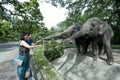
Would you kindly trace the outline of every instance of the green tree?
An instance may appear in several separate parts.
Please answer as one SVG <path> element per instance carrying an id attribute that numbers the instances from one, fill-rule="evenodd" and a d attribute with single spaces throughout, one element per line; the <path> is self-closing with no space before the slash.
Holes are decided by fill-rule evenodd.
<path id="1" fill-rule="evenodd" d="M 17 0 L 2 0 L 0 3 L 0 15 L 1 13 L 0 18 L 1 22 L 5 21 L 11 24 L 8 25 L 9 30 L 8 30 L 2 29 L 1 25 L 0 24 L 0 31 L 1 35 L 4 31 L 5 30 L 6 32 L 7 33 L 11 33 L 9 34 L 10 36 L 8 37 L 12 36 L 11 39 L 12 38 L 11 40 L 12 40 L 14 39 L 12 37 L 13 37 L 18 38 L 19 34 L 20 33 L 24 31 L 29 31 L 35 34 L 32 34 L 36 36 L 34 36 L 36 40 L 38 36 L 38 39 L 42 38 L 41 37 L 46 35 L 46 34 L 48 34 L 43 31 L 48 31 L 48 29 L 44 27 L 43 18 L 42 13 L 40 12 L 38 0 L 29 0 L 31 1 L 21 3 Z M 8 10 L 5 6 L 7 5 L 12 5 L 14 9 L 14 11 Z M 2 25 L 6 25 L 6 23 L 3 23 Z M 1 37 L 4 38 L 6 37 Z M 45 34 L 43 34 L 44 32 Z"/>
<path id="2" fill-rule="evenodd" d="M 8 39 L 10 35 L 9 36 L 10 32 L 9 30 L 10 30 L 9 24 L 10 26 L 11 23 L 4 20 L 1 20 L 0 18 L 0 43 L 3 42 L 8 41 L 6 40 L 10 40 Z"/>
<path id="3" fill-rule="evenodd" d="M 13 16 L 16 16 L 19 20 L 15 23 L 18 24 L 14 26 L 17 26 L 19 29 L 18 33 L 19 32 L 26 30 L 27 30 L 31 32 L 35 32 L 39 30 L 41 26 L 42 28 L 44 25 L 43 21 L 43 17 L 40 11 L 39 6 L 39 2 L 38 4 L 37 0 L 31 0 L 28 2 L 24 2 L 16 6 L 15 7 L 15 11 L 13 12 Z"/>

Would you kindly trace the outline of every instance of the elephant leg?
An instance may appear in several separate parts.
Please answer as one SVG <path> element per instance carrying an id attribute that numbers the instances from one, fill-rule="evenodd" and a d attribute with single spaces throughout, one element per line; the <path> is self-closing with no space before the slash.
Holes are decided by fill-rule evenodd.
<path id="1" fill-rule="evenodd" d="M 87 46 L 84 44 L 82 47 L 82 53 L 83 55 L 87 54 Z"/>
<path id="2" fill-rule="evenodd" d="M 107 55 L 107 63 L 110 65 L 114 63 L 113 54 L 112 56 L 112 51 L 110 43 L 110 40 L 104 39 L 103 43 L 104 41 L 105 48 Z"/>
<path id="3" fill-rule="evenodd" d="M 81 52 L 80 47 L 81 43 L 80 38 L 77 38 L 73 41 L 75 41 L 75 44 L 77 49 L 77 53 L 80 54 Z"/>
<path id="4" fill-rule="evenodd" d="M 93 60 L 96 61 L 97 61 L 98 57 L 98 52 L 97 43 L 94 39 L 94 41 L 92 41 L 92 45 L 93 53 Z"/>
<path id="5" fill-rule="evenodd" d="M 103 44 L 98 44 L 99 51 L 98 54 L 99 58 L 102 53 L 103 55 Z"/>
<path id="6" fill-rule="evenodd" d="M 87 54 L 87 50 L 90 43 L 90 40 L 84 40 L 83 44 L 83 48 L 82 51 L 83 55 L 86 55 Z"/>
<path id="7" fill-rule="evenodd" d="M 75 41 L 76 46 L 77 50 L 77 53 L 80 54 L 81 52 L 80 48 L 80 44 Z"/>

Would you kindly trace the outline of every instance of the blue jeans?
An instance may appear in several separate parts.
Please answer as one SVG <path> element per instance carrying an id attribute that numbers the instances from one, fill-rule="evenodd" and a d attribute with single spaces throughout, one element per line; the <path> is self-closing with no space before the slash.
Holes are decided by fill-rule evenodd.
<path id="1" fill-rule="evenodd" d="M 17 72 L 19 79 L 20 80 L 25 80 L 25 76 L 26 72 L 29 67 L 29 61 L 30 57 L 28 56 L 19 55 L 19 59 L 22 60 L 23 60 L 23 62 L 22 66 L 18 66 Z"/>

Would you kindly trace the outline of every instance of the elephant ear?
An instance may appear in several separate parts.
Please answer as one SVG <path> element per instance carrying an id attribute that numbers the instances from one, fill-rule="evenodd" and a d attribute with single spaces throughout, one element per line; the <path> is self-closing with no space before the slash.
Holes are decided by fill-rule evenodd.
<path id="1" fill-rule="evenodd" d="M 108 27 L 106 23 L 104 23 L 105 24 L 101 24 L 99 27 L 98 32 L 99 35 L 103 35 L 106 31 L 107 33 Z"/>

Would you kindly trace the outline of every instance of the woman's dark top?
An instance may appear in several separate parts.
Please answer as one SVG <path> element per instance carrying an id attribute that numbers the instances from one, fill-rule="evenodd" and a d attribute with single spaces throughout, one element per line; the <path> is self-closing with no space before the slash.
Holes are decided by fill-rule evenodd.
<path id="1" fill-rule="evenodd" d="M 19 53 L 20 55 L 29 56 L 29 52 L 30 50 L 29 49 L 25 47 L 20 45 L 19 48 Z"/>

